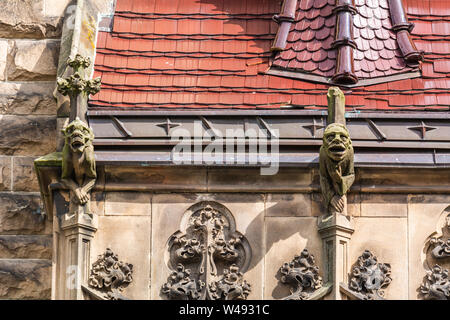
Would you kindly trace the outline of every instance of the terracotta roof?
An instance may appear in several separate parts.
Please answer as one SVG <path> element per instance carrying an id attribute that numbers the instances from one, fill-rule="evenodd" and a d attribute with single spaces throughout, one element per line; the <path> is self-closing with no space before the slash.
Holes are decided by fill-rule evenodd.
<path id="1" fill-rule="evenodd" d="M 252 108 L 270 108 L 291 107 L 314 109 L 327 107 L 325 95 L 328 85 L 306 81 L 302 78 L 291 78 L 269 75 L 265 72 L 284 61 L 295 63 L 297 69 L 313 71 L 330 78 L 335 72 L 337 50 L 330 50 L 331 43 L 336 40 L 333 33 L 336 17 L 331 18 L 331 1 L 313 0 L 298 0 L 295 21 L 290 30 L 285 51 L 273 57 L 271 48 L 280 26 L 271 18 L 282 13 L 281 2 L 269 0 L 117 0 L 112 32 L 99 32 L 94 75 L 102 77 L 102 91 L 90 99 L 90 107 Z M 415 24 L 410 36 L 419 51 L 423 49 L 425 60 L 418 65 L 423 77 L 349 88 L 345 89 L 348 107 L 363 110 L 448 110 L 450 103 L 450 1 L 424 0 L 403 0 L 409 21 Z M 354 0 L 360 14 L 354 16 L 354 34 L 358 49 L 354 51 L 354 68 L 357 76 L 365 79 L 403 74 L 416 69 L 405 64 L 404 54 L 399 50 L 395 32 L 390 30 L 392 22 L 387 17 L 386 0 Z M 365 24 L 381 24 L 382 28 L 376 32 L 369 28 L 364 28 Z M 312 32 L 297 34 L 302 27 Z M 289 52 L 296 55 L 287 59 Z"/>

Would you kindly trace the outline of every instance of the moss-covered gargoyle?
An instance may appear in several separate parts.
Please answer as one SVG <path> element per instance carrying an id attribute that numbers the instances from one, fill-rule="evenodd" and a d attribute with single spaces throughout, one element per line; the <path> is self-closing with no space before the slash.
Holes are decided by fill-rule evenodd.
<path id="1" fill-rule="evenodd" d="M 328 125 L 325 130 L 323 136 L 323 143 L 320 149 L 320 159 L 319 163 L 320 177 L 320 184 L 325 206 L 329 215 L 336 213 L 344 213 L 346 202 L 346 194 L 355 180 L 354 167 L 354 152 L 348 129 L 341 123 L 334 122 Z M 343 94 L 338 88 L 330 88 L 329 95 L 341 95 L 343 99 Z M 333 109 L 333 114 L 337 111 Z M 344 108 L 343 103 L 341 108 Z M 341 111 L 342 116 L 344 111 Z M 336 108 L 335 104 L 333 107 Z"/>
<path id="2" fill-rule="evenodd" d="M 89 201 L 89 193 L 95 184 L 97 178 L 94 154 L 94 150 L 92 142 L 94 137 L 92 130 L 83 122 L 78 117 L 62 131 L 65 138 L 65 144 L 63 150 L 62 173 L 61 182 L 73 192 L 75 202 L 84 205 Z"/>

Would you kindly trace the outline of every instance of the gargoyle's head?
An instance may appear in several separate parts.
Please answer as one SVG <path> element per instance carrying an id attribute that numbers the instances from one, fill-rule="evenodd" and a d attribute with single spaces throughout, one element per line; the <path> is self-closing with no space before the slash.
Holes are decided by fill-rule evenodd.
<path id="1" fill-rule="evenodd" d="M 350 138 L 349 133 L 347 129 L 344 125 L 337 123 L 332 123 L 326 127 L 323 137 L 323 146 L 325 150 L 328 157 L 335 161 L 340 161 L 344 159 L 352 147 Z"/>
<path id="2" fill-rule="evenodd" d="M 94 139 L 94 135 L 91 129 L 83 122 L 77 117 L 76 119 L 69 124 L 66 128 L 62 130 L 63 135 L 64 133 L 66 143 L 74 153 L 83 153 L 86 147 L 92 144 L 92 140 Z"/>

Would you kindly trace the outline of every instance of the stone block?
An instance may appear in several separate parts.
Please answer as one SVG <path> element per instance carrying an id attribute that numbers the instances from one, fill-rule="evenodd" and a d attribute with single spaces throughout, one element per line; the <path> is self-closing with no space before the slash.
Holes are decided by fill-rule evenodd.
<path id="1" fill-rule="evenodd" d="M 370 216 L 385 217 L 407 217 L 407 194 L 384 194 L 362 193 L 361 196 L 361 216 L 365 216 L 370 217 Z"/>
<path id="2" fill-rule="evenodd" d="M 106 189 L 116 191 L 121 190 L 142 191 L 146 191 L 165 190 L 163 191 L 183 190 L 187 192 L 198 191 L 207 191 L 207 172 L 205 168 L 183 168 L 153 167 L 149 168 L 137 167 L 114 167 L 105 165 L 105 175 Z"/>
<path id="3" fill-rule="evenodd" d="M 0 235 L 0 257 L 10 259 L 52 259 L 52 235 Z"/>
<path id="4" fill-rule="evenodd" d="M 273 299 L 282 299 L 290 294 L 290 286 L 280 282 L 281 275 L 279 271 L 280 267 L 285 263 L 291 262 L 293 258 L 301 253 L 303 249 L 306 249 L 315 256 L 316 264 L 319 268 L 319 274 L 324 278 L 324 262 L 322 258 L 322 242 L 317 230 L 317 218 L 313 217 L 266 217 L 265 222 L 266 253 L 265 257 L 264 280 L 264 299 L 272 300 Z"/>
<path id="5" fill-rule="evenodd" d="M 2 284 L 0 287 L 0 299 L 50 299 L 51 295 L 51 260 L 41 260 L 35 259 L 31 260 L 25 259 L 0 259 L 0 283 Z"/>
<path id="6" fill-rule="evenodd" d="M 8 55 L 8 41 L 6 41 L 2 40 L 1 42 L 0 40 L 0 79 L 1 81 L 5 81 L 6 79 L 6 71 Z"/>
<path id="7" fill-rule="evenodd" d="M 262 195 L 256 194 L 184 194 L 162 194 L 154 195 L 152 199 L 152 214 L 153 218 L 152 235 L 153 250 L 152 255 L 152 278 L 151 300 L 167 299 L 161 292 L 161 287 L 166 282 L 168 277 L 171 272 L 168 266 L 167 241 L 175 232 L 179 230 L 181 221 L 186 210 L 194 204 L 203 201 L 215 201 L 223 205 L 230 210 L 235 219 L 236 225 L 236 230 L 243 234 L 247 239 L 251 247 L 252 253 L 249 268 L 244 274 L 244 278 L 251 286 L 251 292 L 247 299 L 262 299 L 263 295 L 263 280 L 264 246 L 263 236 L 264 226 L 264 199 Z"/>
<path id="8" fill-rule="evenodd" d="M 54 151 L 56 146 L 56 117 L 44 116 L 21 116 L 5 115 L 0 117 L 0 154 L 11 155 L 24 155 L 28 156 L 35 155 L 42 155 L 50 153 Z"/>
<path id="9" fill-rule="evenodd" d="M 0 191 L 10 190 L 11 188 L 11 175 L 12 157 L 6 156 L 0 156 Z"/>
<path id="10" fill-rule="evenodd" d="M 409 299 L 420 299 L 418 290 L 426 275 L 426 270 L 432 267 L 428 265 L 424 251 L 425 245 L 430 236 L 435 236 L 441 233 L 445 222 L 445 218 L 450 212 L 450 195 L 411 195 L 408 204 L 408 214 L 409 218 L 408 229 L 408 236 L 409 256 L 408 260 L 409 272 Z M 441 263 L 442 267 L 445 264 Z"/>
<path id="11" fill-rule="evenodd" d="M 348 273 L 350 273 L 354 263 L 356 263 L 358 258 L 366 249 L 371 251 L 377 258 L 379 263 L 387 263 L 391 265 L 391 274 L 392 282 L 385 290 L 385 296 L 387 300 L 404 300 L 408 299 L 408 238 L 407 223 L 407 218 L 374 217 L 355 217 L 355 231 L 351 239 L 349 257 Z"/>
<path id="12" fill-rule="evenodd" d="M 106 194 L 105 211 L 105 215 L 133 216 L 136 215 L 151 215 L 151 194 L 147 193 L 137 192 L 109 192 Z"/>
<path id="13" fill-rule="evenodd" d="M 56 38 L 61 36 L 62 16 L 51 16 L 56 14 L 60 15 L 61 10 L 57 11 L 49 9 L 51 5 L 47 0 L 4 0 L 0 2 L 0 37 L 5 38 Z M 60 2 L 65 2 L 68 0 L 62 0 Z M 59 10 L 61 5 L 57 6 Z M 55 3 L 59 1 L 54 0 Z"/>
<path id="14" fill-rule="evenodd" d="M 269 217 L 307 217 L 312 215 L 311 206 L 311 194 L 293 193 L 286 193 L 282 194 L 267 194 L 266 203 L 266 216 Z"/>
<path id="15" fill-rule="evenodd" d="M 311 191 L 312 187 L 312 173 L 310 169 L 306 168 L 280 168 L 276 175 L 261 175 L 259 168 L 234 168 L 218 169 L 210 168 L 208 171 L 208 191 L 215 192 L 227 191 L 230 192 L 244 191 L 265 192 L 298 192 Z"/>
<path id="16" fill-rule="evenodd" d="M 97 260 L 97 256 L 104 253 L 106 248 L 110 248 L 114 253 L 118 255 L 119 260 L 133 265 L 133 282 L 123 291 L 123 295 L 131 299 L 135 299 L 148 300 L 150 297 L 149 292 L 150 280 L 149 276 L 150 272 L 151 236 L 151 216 L 145 216 L 123 217 L 121 216 L 99 216 L 98 228 L 93 245 L 91 255 L 91 264 Z"/>
<path id="17" fill-rule="evenodd" d="M 55 40 L 16 40 L 10 51 L 10 64 L 8 67 L 8 80 L 22 81 L 43 80 L 55 80 L 57 71 L 60 41 Z"/>
<path id="18" fill-rule="evenodd" d="M 41 213 L 42 213 L 40 205 L 40 198 L 39 194 L 33 195 L 26 195 L 11 193 L 0 193 L 0 203 L 2 204 L 0 207 L 0 234 L 51 234 L 51 225 L 44 217 Z"/>
<path id="19" fill-rule="evenodd" d="M 35 157 L 13 157 L 13 191 L 22 191 L 39 192 L 39 186 L 36 174 L 34 168 L 34 162 Z"/>
<path id="20" fill-rule="evenodd" d="M 44 82 L 20 83 L 0 83 L 0 114 L 29 115 L 56 115 L 57 109 L 56 101 L 53 96 L 53 92 L 55 88 L 55 82 Z"/>

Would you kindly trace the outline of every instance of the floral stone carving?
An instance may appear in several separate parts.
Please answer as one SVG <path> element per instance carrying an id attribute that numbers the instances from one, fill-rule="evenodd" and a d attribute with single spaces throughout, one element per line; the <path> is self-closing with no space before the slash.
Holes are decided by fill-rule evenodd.
<path id="1" fill-rule="evenodd" d="M 111 300 L 127 300 L 121 293 L 132 281 L 133 265 L 118 260 L 118 257 L 111 249 L 107 248 L 104 254 L 98 256 L 97 261 L 93 263 L 88 281 L 89 287 L 94 288 L 104 293 L 104 298 Z"/>
<path id="2" fill-rule="evenodd" d="M 420 288 L 420 293 L 424 299 L 429 300 L 450 300 L 450 281 L 448 275 L 448 269 L 443 269 L 440 265 L 435 265 L 432 269 L 428 271 L 423 283 Z"/>
<path id="3" fill-rule="evenodd" d="M 448 268 L 450 260 L 450 220 L 449 207 L 444 212 L 445 216 L 443 225 L 442 227 L 442 222 L 439 223 L 441 231 L 436 231 L 430 236 L 426 242 L 424 250 L 426 266 L 427 266 L 426 275 L 423 280 L 423 282 L 419 289 L 419 297 L 420 297 L 426 300 L 450 300 L 450 282 L 448 274 L 449 273 Z"/>
<path id="4" fill-rule="evenodd" d="M 315 265 L 315 260 L 313 255 L 309 253 L 307 249 L 304 249 L 299 256 L 295 256 L 293 260 L 288 263 L 284 263 L 280 270 L 282 283 L 287 284 L 291 286 L 291 294 L 282 300 L 305 300 L 309 299 L 312 293 L 322 287 L 322 279 L 319 273 L 319 267 Z"/>
<path id="5" fill-rule="evenodd" d="M 358 259 L 352 270 L 349 281 L 348 287 L 342 284 L 340 289 L 344 289 L 345 293 L 355 299 L 366 300 L 384 300 L 384 289 L 392 282 L 391 273 L 391 268 L 390 264 L 378 263 L 377 259 L 370 250 L 365 250 L 363 254 Z"/>
<path id="6" fill-rule="evenodd" d="M 246 238 L 236 230 L 234 218 L 229 210 L 217 202 L 205 201 L 194 205 L 188 209 L 182 220 L 180 230 L 173 234 L 168 241 L 168 266 L 173 272 L 161 289 L 161 293 L 171 299 L 196 300 L 233 300 L 246 299 L 252 287 L 242 278 L 249 265 L 251 256 L 251 249 Z"/>

